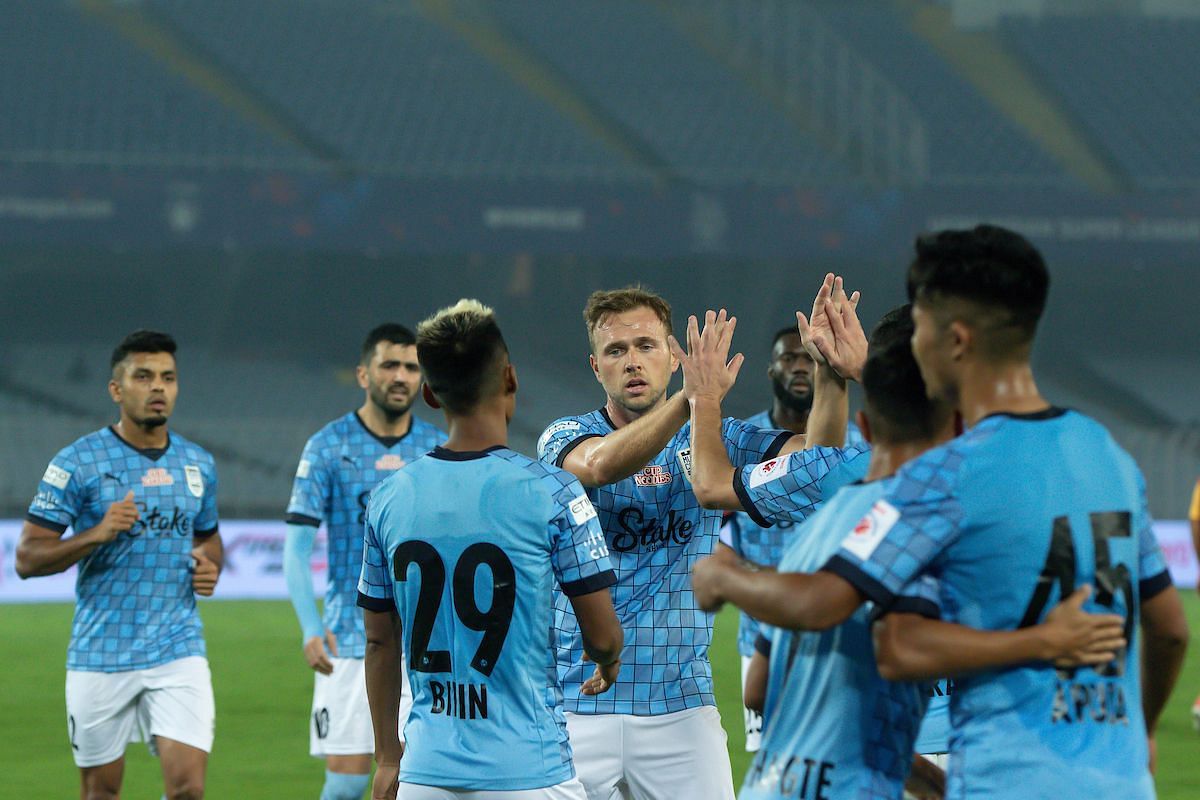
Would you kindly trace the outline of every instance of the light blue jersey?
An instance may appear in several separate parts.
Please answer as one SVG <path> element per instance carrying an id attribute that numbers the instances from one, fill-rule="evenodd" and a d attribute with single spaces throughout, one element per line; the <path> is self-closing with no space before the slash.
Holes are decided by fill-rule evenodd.
<path id="1" fill-rule="evenodd" d="M 131 489 L 141 516 L 134 526 L 78 561 L 76 608 L 66 667 L 71 670 L 110 672 L 147 669 L 189 656 L 205 656 L 205 647 L 192 584 L 194 542 L 217 532 L 217 481 L 213 458 L 206 450 L 176 434 L 170 434 L 166 449 L 139 450 L 121 438 L 112 428 L 105 428 L 73 442 L 54 457 L 41 480 L 26 518 L 36 525 L 63 533 L 70 527 L 76 535 L 98 525 L 111 504 L 121 501 Z"/>
<path id="2" fill-rule="evenodd" d="M 771 520 L 771 525 L 764 527 L 745 512 L 737 512 L 728 517 L 721 532 L 721 539 L 743 558 L 760 565 L 775 566 L 779 563 L 785 544 L 794 528 L 812 509 L 811 505 L 806 512 Z M 752 657 L 759 624 L 748 614 L 740 612 L 738 647 L 741 656 Z M 862 450 L 868 447 L 857 426 L 850 422 L 847 428 L 845 447 Z M 768 409 L 747 419 L 745 423 L 761 428 L 776 428 Z M 861 479 L 865 473 L 866 458 L 861 474 L 847 475 L 845 481 L 833 480 L 822 489 L 826 498 L 842 484 Z"/>
<path id="3" fill-rule="evenodd" d="M 795 631 L 765 627 L 770 632 L 769 665 L 762 745 L 748 771 L 739 800 L 788 800 L 826 798 L 833 800 L 899 800 L 912 761 L 913 747 L 927 700 L 925 687 L 916 683 L 886 681 L 878 674 L 871 635 L 874 609 L 867 603 L 842 624 L 825 632 Z M 819 569 L 837 552 L 846 530 L 852 528 L 887 493 L 891 479 L 844 487 L 799 527 L 785 549 L 779 571 L 810 573 Z M 938 617 L 938 587 L 932 578 L 922 577 L 905 587 L 891 608 Z"/>
<path id="4" fill-rule="evenodd" d="M 577 713 L 618 713 L 638 715 L 659 715 L 715 703 L 708 651 L 712 634 L 713 615 L 700 609 L 691 589 L 690 570 L 696 561 L 712 553 L 717 541 L 721 512 L 700 507 L 690 486 L 691 460 L 690 423 L 683 426 L 663 450 L 638 473 L 611 485 L 586 490 L 599 514 L 618 581 L 613 590 L 614 606 L 626 635 L 620 679 L 607 694 L 591 697 L 580 695 L 579 687 L 594 668 L 584 662 L 580 631 L 571 607 L 561 595 L 555 599 L 559 674 L 565 690 L 565 710 Z M 547 428 L 537 445 L 540 459 L 561 466 L 571 449 L 589 438 L 607 435 L 615 429 L 604 408 L 583 416 L 562 418 Z M 723 420 L 723 435 L 731 461 L 738 466 L 773 457 L 792 436 L 788 432 L 760 430 L 734 419 Z"/>
<path id="5" fill-rule="evenodd" d="M 608 588 L 615 581 L 596 513 L 578 481 L 564 471 L 501 447 L 474 454 L 437 449 L 382 482 L 372 495 L 368 509 L 358 604 L 373 611 L 397 610 L 402 624 L 413 705 L 404 733 L 408 743 L 400 769 L 402 782 L 463 789 L 522 790 L 551 786 L 570 779 L 574 773 L 554 655 L 551 600 L 554 589 L 570 598 Z"/>
<path id="6" fill-rule="evenodd" d="M 981 672 L 956 680 L 951 700 L 951 766 L 946 798 L 1108 797 L 1137 800 L 1154 797 L 1141 702 L 1137 623 L 1140 603 L 1171 584 L 1151 527 L 1141 473 L 1100 424 L 1076 412 L 1053 409 L 1032 415 L 999 414 L 986 418 L 961 437 L 904 465 L 874 520 L 864 519 L 827 566 L 885 608 L 902 586 L 923 573 L 937 577 L 941 588 L 943 614 L 948 620 L 983 630 L 1007 630 L 1037 624 L 1059 600 L 1084 583 L 1097 587 L 1086 610 L 1124 615 L 1128 648 L 1116 661 L 1103 667 L 1058 671 L 1050 666 L 1033 665 Z"/>
<path id="7" fill-rule="evenodd" d="M 364 658 L 365 640 L 361 611 L 356 607 L 357 587 L 362 565 L 363 529 L 367 499 L 372 489 L 383 479 L 446 440 L 443 431 L 413 416 L 409 433 L 399 437 L 378 437 L 368 429 L 356 412 L 351 412 L 329 423 L 308 440 L 299 462 L 287 511 L 287 523 L 317 527 L 324 521 L 327 528 L 327 583 L 323 612 L 323 626 L 334 634 L 340 658 Z"/>
<path id="8" fill-rule="evenodd" d="M 950 709 L 950 698 L 954 690 L 955 682 L 952 678 L 923 683 L 929 702 L 915 745 L 915 752 L 922 754 L 942 754 L 948 752 L 951 732 Z"/>

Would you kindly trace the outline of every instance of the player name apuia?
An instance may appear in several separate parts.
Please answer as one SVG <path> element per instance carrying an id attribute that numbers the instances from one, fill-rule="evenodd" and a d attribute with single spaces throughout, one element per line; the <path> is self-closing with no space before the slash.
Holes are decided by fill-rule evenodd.
<path id="1" fill-rule="evenodd" d="M 1051 718 L 1053 723 L 1095 722 L 1109 724 L 1128 724 L 1128 707 L 1123 686 L 1116 682 L 1083 683 L 1060 679 L 1057 684 Z"/>
<path id="2" fill-rule="evenodd" d="M 671 543 L 682 545 L 689 543 L 696 523 L 673 510 L 669 511 L 665 524 L 658 518 L 652 518 L 647 521 L 638 507 L 628 507 L 617 514 L 617 520 L 622 530 L 611 538 L 610 549 L 622 552 L 629 552 L 640 545 L 646 549 L 656 550 Z"/>
<path id="3" fill-rule="evenodd" d="M 785 755 L 763 750 L 754 760 L 747 778 L 747 784 L 759 789 L 776 793 L 778 797 L 794 800 L 831 800 L 832 772 L 836 767 L 835 763 L 794 755 Z"/>
<path id="4" fill-rule="evenodd" d="M 444 715 L 461 719 L 488 719 L 488 694 L 486 684 L 465 684 L 452 681 L 441 682 L 434 680 L 429 683 L 431 702 L 430 713 Z"/>

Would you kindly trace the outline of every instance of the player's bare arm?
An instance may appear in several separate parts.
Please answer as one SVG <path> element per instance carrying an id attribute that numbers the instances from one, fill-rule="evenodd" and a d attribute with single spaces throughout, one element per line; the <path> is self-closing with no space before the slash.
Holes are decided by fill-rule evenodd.
<path id="1" fill-rule="evenodd" d="M 844 622 L 867 598 L 849 582 L 831 572 L 801 573 L 785 573 L 760 569 L 742 562 L 730 548 L 719 544 L 713 554 L 697 562 L 692 571 L 693 590 L 700 606 L 709 611 L 716 611 L 728 601 L 760 621 L 770 625 L 797 630 L 826 630 Z"/>
<path id="2" fill-rule="evenodd" d="M 761 652 L 756 651 L 752 657 L 746 676 L 743 689 L 743 700 L 745 707 L 762 715 L 765 704 L 769 667 L 769 658 Z"/>
<path id="3" fill-rule="evenodd" d="M 398 722 L 401 694 L 402 625 L 396 610 L 381 612 L 364 609 L 364 626 L 366 638 L 365 665 L 365 680 L 375 737 L 375 755 L 376 769 L 372 789 L 372 800 L 390 800 L 396 796 L 400 761 L 403 754 L 403 744 L 400 739 Z"/>
<path id="4" fill-rule="evenodd" d="M 919 800 L 942 800 L 945 791 L 946 773 L 934 763 L 920 755 L 914 755 L 909 776 L 905 783 L 905 791 Z"/>
<path id="5" fill-rule="evenodd" d="M 63 533 L 25 521 L 16 551 L 15 569 L 19 577 L 26 578 L 56 574 L 64 571 L 92 552 L 101 545 L 114 540 L 120 533 L 130 530 L 139 518 L 140 512 L 134 500 L 134 494 L 131 489 L 123 499 L 110 505 L 100 523 L 90 529 L 64 539 Z"/>
<path id="6" fill-rule="evenodd" d="M 688 418 L 688 404 L 683 392 L 679 392 L 657 408 L 606 435 L 587 439 L 571 450 L 562 463 L 562 468 L 571 473 L 586 487 L 591 488 L 615 483 L 639 471 L 666 446 Z"/>
<path id="7" fill-rule="evenodd" d="M 620 669 L 620 657 L 624 642 L 623 631 L 616 616 L 609 589 L 605 589 L 569 598 L 579 624 L 586 658 L 596 664 L 596 671 L 584 684 L 581 691 L 586 695 L 596 695 L 607 691 L 617 679 Z"/>
<path id="8" fill-rule="evenodd" d="M 192 549 L 191 554 L 194 560 L 194 568 L 192 577 L 193 587 L 196 594 L 207 597 L 212 596 L 223 565 L 223 545 L 219 532 L 215 532 L 204 538 L 196 540 L 196 546 Z"/>
<path id="9" fill-rule="evenodd" d="M 1140 620 L 1142 627 L 1142 701 L 1148 736 L 1153 737 L 1159 717 L 1177 681 L 1189 641 L 1189 631 L 1179 595 L 1174 586 L 1169 586 L 1140 605 Z"/>
<path id="10" fill-rule="evenodd" d="M 686 392 L 689 396 L 692 422 L 691 432 L 693 455 L 692 489 L 702 508 L 740 510 L 742 506 L 733 488 L 734 467 L 729 458 L 723 438 L 721 403 L 725 395 L 733 385 L 744 361 L 743 354 L 737 353 L 731 360 L 728 355 L 737 318 L 725 318 L 725 311 L 715 312 L 709 310 L 705 316 L 705 327 L 701 333 L 696 316 L 689 317 L 687 328 L 688 353 L 684 352 L 678 341 L 671 336 L 670 343 L 673 354 L 683 367 Z"/>
<path id="11" fill-rule="evenodd" d="M 1091 586 L 1085 586 L 1078 589 L 1054 608 L 1040 624 L 1011 631 L 985 631 L 904 612 L 885 614 L 872 628 L 879 674 L 886 679 L 910 681 L 954 677 L 982 670 L 1034 662 L 1050 662 L 1059 667 L 1093 666 L 1112 662 L 1126 644 L 1123 631 L 1124 619 L 1121 615 L 1087 613 L 1082 606 L 1091 593 Z"/>

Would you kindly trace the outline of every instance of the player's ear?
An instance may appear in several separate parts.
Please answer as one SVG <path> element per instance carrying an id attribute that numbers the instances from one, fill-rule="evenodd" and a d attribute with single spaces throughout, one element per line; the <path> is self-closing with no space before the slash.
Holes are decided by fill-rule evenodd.
<path id="1" fill-rule="evenodd" d="M 368 374 L 366 366 L 359 364 L 356 368 L 356 377 L 358 384 L 362 389 L 366 389 L 368 385 Z"/>
<path id="2" fill-rule="evenodd" d="M 506 395 L 516 395 L 518 388 L 518 381 L 515 367 L 510 361 L 505 368 L 505 380 L 504 387 Z"/>
<path id="3" fill-rule="evenodd" d="M 859 429 L 864 439 L 868 444 L 872 443 L 872 435 L 868 418 L 862 409 L 855 412 L 855 422 Z"/>
<path id="4" fill-rule="evenodd" d="M 950 322 L 946 330 L 948 353 L 951 361 L 959 361 L 974 348 L 975 331 L 964 321 L 956 319 Z"/>
<path id="5" fill-rule="evenodd" d="M 422 383 L 421 392 L 422 390 L 422 397 L 426 404 L 433 409 L 439 410 L 443 407 L 441 405 L 427 383 Z"/>
<path id="6" fill-rule="evenodd" d="M 598 362 L 593 352 L 592 354 L 589 354 L 589 363 L 598 382 L 602 380 L 601 379 L 598 367 Z"/>

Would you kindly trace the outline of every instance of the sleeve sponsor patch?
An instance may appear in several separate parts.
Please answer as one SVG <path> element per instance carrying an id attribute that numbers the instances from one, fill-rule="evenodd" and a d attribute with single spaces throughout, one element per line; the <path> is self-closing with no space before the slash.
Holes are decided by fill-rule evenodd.
<path id="1" fill-rule="evenodd" d="M 296 477 L 302 479 L 306 479 L 309 477 L 311 469 L 311 462 L 307 459 L 301 459 L 298 464 L 296 472 Z"/>
<path id="2" fill-rule="evenodd" d="M 853 554 L 861 560 L 866 561 L 900 518 L 900 512 L 885 500 L 878 500 L 867 515 L 863 517 L 841 543 L 841 548 Z"/>
<path id="3" fill-rule="evenodd" d="M 790 466 L 790 458 L 785 456 L 769 460 L 756 465 L 752 471 L 748 483 L 749 488 L 755 488 L 769 482 L 777 479 L 788 473 Z"/>
<path id="4" fill-rule="evenodd" d="M 583 525 L 590 520 L 597 517 L 595 509 L 587 495 L 583 494 L 570 501 L 569 506 L 569 510 L 573 520 L 576 525 Z"/>
<path id="5" fill-rule="evenodd" d="M 72 473 L 61 468 L 51 463 L 47 468 L 42 478 L 42 481 L 52 486 L 61 490 L 65 489 L 71 477 Z"/>
<path id="6" fill-rule="evenodd" d="M 537 443 L 537 450 L 539 453 L 543 452 L 552 439 L 558 434 L 567 431 L 575 431 L 583 429 L 581 423 L 571 420 L 563 420 L 550 425 L 543 433 Z"/>

